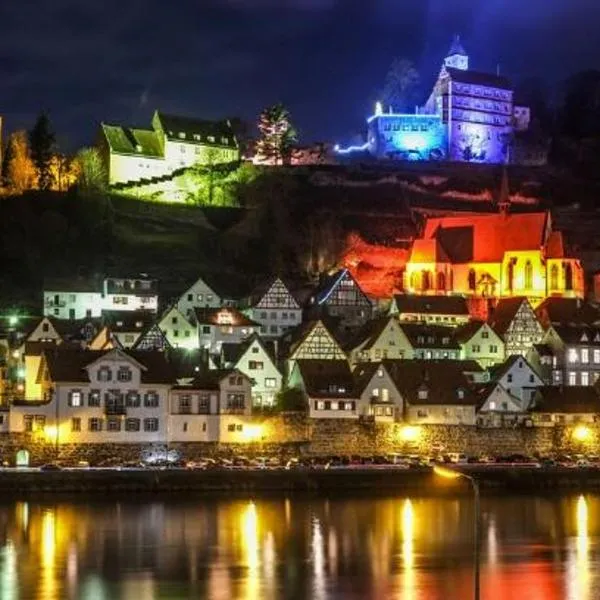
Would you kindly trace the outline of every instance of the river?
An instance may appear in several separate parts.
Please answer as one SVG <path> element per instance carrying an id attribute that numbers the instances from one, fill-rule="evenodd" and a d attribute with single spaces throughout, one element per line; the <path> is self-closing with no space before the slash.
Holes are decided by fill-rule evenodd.
<path id="1" fill-rule="evenodd" d="M 443 497 L 368 496 L 232 499 L 178 498 L 174 495 L 167 498 L 99 499 L 81 499 L 8 502 L 1 504 L 0 600 L 48 599 L 115 600 L 202 598 L 213 600 L 251 599 L 466 600 L 473 596 L 473 503 L 469 496 Z M 600 597 L 599 546 L 600 494 L 482 497 L 481 570 L 481 598 L 487 600 L 591 600 Z"/>

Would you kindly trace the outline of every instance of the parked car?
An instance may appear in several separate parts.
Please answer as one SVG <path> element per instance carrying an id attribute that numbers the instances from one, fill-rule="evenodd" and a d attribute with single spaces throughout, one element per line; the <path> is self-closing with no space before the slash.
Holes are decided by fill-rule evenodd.
<path id="1" fill-rule="evenodd" d="M 59 465 L 55 463 L 49 463 L 45 464 L 40 467 L 40 471 L 61 471 L 63 468 Z"/>

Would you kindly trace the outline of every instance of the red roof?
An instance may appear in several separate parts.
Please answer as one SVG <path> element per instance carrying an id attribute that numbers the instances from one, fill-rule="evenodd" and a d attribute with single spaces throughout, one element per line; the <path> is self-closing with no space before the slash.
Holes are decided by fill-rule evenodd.
<path id="1" fill-rule="evenodd" d="M 546 242 L 546 228 L 548 215 L 545 211 L 536 213 L 512 214 L 494 214 L 433 218 L 427 219 L 423 239 L 437 239 L 443 247 L 453 263 L 484 262 L 501 262 L 506 251 L 520 251 L 539 250 Z"/>
<path id="2" fill-rule="evenodd" d="M 437 240 L 433 239 L 418 239 L 413 242 L 410 258 L 411 263 L 443 263 L 450 262 L 446 253 Z"/>

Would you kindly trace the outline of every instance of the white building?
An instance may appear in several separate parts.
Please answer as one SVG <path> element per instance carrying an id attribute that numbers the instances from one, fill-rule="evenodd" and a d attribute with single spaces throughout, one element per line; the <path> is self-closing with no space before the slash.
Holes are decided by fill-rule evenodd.
<path id="1" fill-rule="evenodd" d="M 251 320 L 238 310 L 228 307 L 215 309 L 207 308 L 203 309 L 195 308 L 194 313 L 194 322 L 197 326 L 199 347 L 207 350 L 212 354 L 220 354 L 222 343 L 241 343 L 258 329 L 258 324 Z"/>
<path id="2" fill-rule="evenodd" d="M 178 382 L 171 392 L 169 415 L 169 442 L 211 442 L 234 443 L 259 441 L 260 428 L 251 421 L 251 381 L 247 376 L 235 369 L 209 371 L 193 379 Z"/>
<path id="3" fill-rule="evenodd" d="M 199 348 L 199 342 L 197 328 L 196 324 L 192 323 L 175 305 L 166 310 L 158 324 L 159 327 L 164 334 L 170 345 L 174 348 L 183 348 L 191 350 Z"/>
<path id="4" fill-rule="evenodd" d="M 177 309 L 188 318 L 193 312 L 195 308 L 218 308 L 222 306 L 222 299 L 220 295 L 216 293 L 214 289 L 206 282 L 204 278 L 200 277 L 180 296 L 176 304 Z"/>
<path id="5" fill-rule="evenodd" d="M 252 381 L 252 404 L 253 408 L 274 406 L 277 394 L 282 388 L 282 375 L 276 365 L 274 357 L 266 345 L 257 334 L 253 334 L 247 341 L 240 344 L 223 344 L 221 350 L 221 364 L 227 368 L 235 368 L 246 375 Z"/>
<path id="6" fill-rule="evenodd" d="M 489 369 L 491 381 L 499 383 L 510 395 L 518 399 L 521 406 L 521 410 L 528 410 L 530 407 L 536 392 L 544 383 L 538 374 L 523 356 L 516 355 L 512 355 L 502 364 L 496 366 Z"/>
<path id="7" fill-rule="evenodd" d="M 264 338 L 274 338 L 278 337 L 288 330 L 297 326 L 302 322 L 302 308 L 280 278 L 276 278 L 267 285 L 254 290 L 249 299 L 249 307 L 244 312 L 254 321 L 260 324 L 260 335 Z"/>
<path id="8" fill-rule="evenodd" d="M 239 151 L 238 144 L 229 121 L 209 121 L 170 115 L 155 110 L 151 129 L 132 128 L 120 125 L 102 124 L 101 148 L 107 165 L 110 184 L 131 183 L 171 175 L 179 169 L 196 165 L 205 165 L 231 163 L 239 160 Z"/>
<path id="9" fill-rule="evenodd" d="M 10 416 L 10 433 L 40 432 L 57 444 L 84 444 L 161 442 L 166 440 L 169 389 L 172 384 L 172 373 L 164 354 L 156 352 L 92 351 L 58 349 L 44 352 L 41 358 L 41 398 L 36 401 L 25 401 L 12 406 Z"/>

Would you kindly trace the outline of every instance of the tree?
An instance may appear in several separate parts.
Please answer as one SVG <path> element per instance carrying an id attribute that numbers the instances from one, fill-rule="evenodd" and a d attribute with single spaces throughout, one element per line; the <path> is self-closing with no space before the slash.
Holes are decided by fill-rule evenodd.
<path id="1" fill-rule="evenodd" d="M 561 109 L 559 118 L 560 130 L 562 134 L 575 139 L 592 138 L 600 136 L 600 71 L 591 70 L 578 73 L 567 80 L 565 84 L 564 102 Z"/>
<path id="2" fill-rule="evenodd" d="M 308 407 L 307 399 L 303 391 L 297 388 L 286 388 L 279 392 L 276 397 L 276 406 L 279 411 L 286 412 L 305 412 Z"/>
<path id="3" fill-rule="evenodd" d="M 13 192 L 20 193 L 36 187 L 37 179 L 36 170 L 30 154 L 27 135 L 25 131 L 17 131 L 10 136 L 9 141 L 9 149 L 7 153 L 9 156 L 9 161 L 7 167 L 7 173 L 8 185 Z"/>
<path id="4" fill-rule="evenodd" d="M 381 96 L 381 101 L 384 106 L 391 106 L 396 112 L 406 112 L 412 109 L 415 103 L 417 91 L 420 81 L 420 76 L 412 61 L 401 58 L 395 58 L 387 74 Z"/>
<path id="5" fill-rule="evenodd" d="M 33 161 L 37 172 L 38 180 L 38 189 L 45 190 L 51 189 L 53 182 L 53 177 L 51 165 L 55 147 L 55 135 L 52 130 L 48 116 L 44 113 L 41 113 L 36 122 L 33 128 L 29 133 L 29 139 L 31 150 L 31 157 Z"/>
<path id="6" fill-rule="evenodd" d="M 79 188 L 85 192 L 101 192 L 105 190 L 108 179 L 107 172 L 102 158 L 100 152 L 97 148 L 83 148 L 77 154 L 75 160 L 78 166 L 78 173 L 77 184 Z"/>
<path id="7" fill-rule="evenodd" d="M 59 153 L 52 155 L 50 165 L 50 169 L 52 184 L 50 189 L 57 191 L 66 191 L 76 183 L 79 177 L 79 165 L 77 161 Z"/>
<path id="8" fill-rule="evenodd" d="M 263 110 L 259 118 L 258 127 L 260 133 L 260 137 L 256 146 L 256 154 L 259 159 L 269 164 L 289 164 L 293 144 L 297 141 L 297 133 L 291 122 L 288 110 L 281 104 L 277 104 Z"/>

